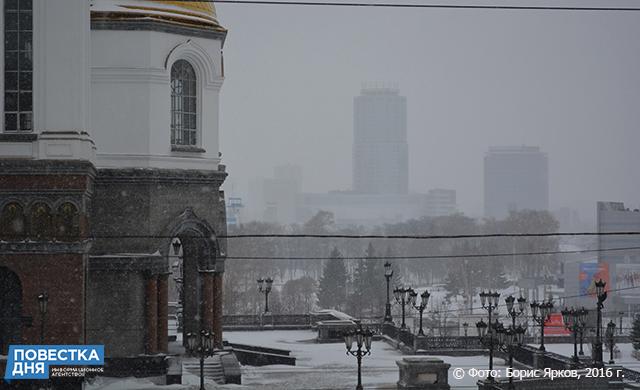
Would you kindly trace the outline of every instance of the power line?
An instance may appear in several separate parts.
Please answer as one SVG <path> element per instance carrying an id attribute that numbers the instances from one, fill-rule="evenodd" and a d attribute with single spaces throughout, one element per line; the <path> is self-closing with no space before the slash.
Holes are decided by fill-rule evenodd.
<path id="1" fill-rule="evenodd" d="M 523 237 L 554 237 L 577 236 L 601 236 L 624 235 L 640 235 L 640 231 L 621 231 L 619 232 L 562 232 L 540 233 L 500 233 L 478 234 L 437 235 L 355 235 L 333 234 L 244 234 L 220 236 L 222 238 L 234 239 L 239 238 L 323 238 L 346 239 L 409 239 L 420 240 L 443 239 L 454 239 L 493 238 L 508 237 L 512 238 Z"/>
<path id="2" fill-rule="evenodd" d="M 467 254 L 445 255 L 429 255 L 407 256 L 376 256 L 372 257 L 364 256 L 342 256 L 341 259 L 346 260 L 392 260 L 397 259 L 402 260 L 425 259 L 443 259 L 466 258 L 480 258 L 497 257 L 520 256 L 546 255 L 563 254 L 570 254 L 600 252 L 624 251 L 635 250 L 640 250 L 640 247 L 626 247 L 624 248 L 596 249 L 561 251 L 522 252 L 510 252 L 486 254 Z M 327 256 L 315 257 L 275 256 L 227 256 L 226 259 L 243 260 L 327 260 L 332 258 Z"/>
<path id="3" fill-rule="evenodd" d="M 415 3 L 386 3 L 364 2 L 345 2 L 295 1 L 245 0 L 200 0 L 201 2 L 214 3 L 221 3 L 243 5 L 267 5 L 271 6 L 276 5 L 284 6 L 341 7 L 394 8 L 405 8 L 414 9 L 419 8 L 442 9 L 462 9 L 495 10 L 518 10 L 529 11 L 533 10 L 546 11 L 578 11 L 582 12 L 586 11 L 595 12 L 629 12 L 640 11 L 640 8 L 630 7 L 591 7 L 569 6 L 535 6 L 525 5 L 521 6 L 513 5 L 485 5 L 463 4 L 451 4 L 437 3 L 433 4 Z M 179 0 L 182 1 L 190 1 L 188 0 Z"/>
<path id="4" fill-rule="evenodd" d="M 615 236 L 619 235 L 636 236 L 640 236 L 640 231 L 620 231 L 618 232 L 560 232 L 538 233 L 499 233 L 477 234 L 435 235 L 377 235 L 373 234 L 363 235 L 335 234 L 278 234 L 274 233 L 264 234 L 231 234 L 208 237 L 193 235 L 185 235 L 189 239 L 229 239 L 252 238 L 303 238 L 336 239 L 403 239 L 422 240 L 445 239 L 464 239 L 487 238 L 515 238 L 538 237 L 562 237 Z M 180 236 L 178 235 L 130 235 L 108 234 L 96 234 L 88 236 L 88 239 L 143 239 L 147 238 L 156 239 L 172 239 Z M 12 239 L 30 239 L 26 235 L 5 235 L 0 236 Z"/>

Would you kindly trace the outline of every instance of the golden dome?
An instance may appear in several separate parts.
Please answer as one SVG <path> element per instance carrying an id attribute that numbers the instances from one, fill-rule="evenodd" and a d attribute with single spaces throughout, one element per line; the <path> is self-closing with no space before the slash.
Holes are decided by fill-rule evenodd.
<path id="1" fill-rule="evenodd" d="M 224 31 L 224 29 L 219 25 L 214 4 L 210 1 L 153 0 L 92 0 L 91 8 L 92 20 L 102 20 L 106 19 L 111 20 L 153 19 L 165 21 L 170 23 L 209 28 Z"/>

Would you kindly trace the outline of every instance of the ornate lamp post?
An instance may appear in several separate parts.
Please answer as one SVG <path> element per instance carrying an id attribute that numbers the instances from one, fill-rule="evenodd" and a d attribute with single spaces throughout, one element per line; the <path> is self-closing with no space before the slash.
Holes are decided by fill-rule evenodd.
<path id="1" fill-rule="evenodd" d="M 412 304 L 415 309 L 418 310 L 420 316 L 419 325 L 419 329 L 418 336 L 425 336 L 423 329 L 423 313 L 428 303 L 430 294 L 426 289 L 420 296 L 421 300 L 419 304 L 416 303 L 417 292 L 413 291 L 410 292 Z"/>
<path id="2" fill-rule="evenodd" d="M 586 328 L 587 322 L 587 318 L 589 311 L 583 307 L 581 309 L 577 310 L 578 316 L 578 321 L 579 341 L 580 347 L 578 355 L 581 356 L 585 355 L 584 354 L 583 349 L 583 342 L 584 332 Z"/>
<path id="3" fill-rule="evenodd" d="M 609 364 L 614 364 L 614 358 L 613 353 L 614 355 L 615 337 L 615 332 L 616 324 L 612 321 L 610 321 L 607 325 L 607 329 L 605 334 L 607 342 L 609 348 L 610 356 Z"/>
<path id="4" fill-rule="evenodd" d="M 46 291 L 41 293 L 37 296 L 40 312 L 41 317 L 40 338 L 40 344 L 44 344 L 45 324 L 45 320 L 47 312 L 48 302 L 48 294 Z"/>
<path id="5" fill-rule="evenodd" d="M 517 299 L 516 299 L 511 295 L 504 299 L 507 307 L 507 311 L 509 315 L 512 319 L 512 326 L 515 330 L 516 324 L 516 318 L 522 316 L 526 314 L 526 306 L 527 300 L 521 296 Z M 517 300 L 517 306 L 513 305 Z"/>
<path id="6" fill-rule="evenodd" d="M 358 322 L 357 327 L 354 331 L 345 333 L 344 338 L 345 344 L 347 351 L 346 353 L 356 357 L 357 361 L 358 379 L 356 390 L 363 390 L 361 375 L 361 366 L 363 357 L 371 354 L 370 350 L 371 348 L 373 333 L 371 330 L 362 328 L 362 324 Z M 356 342 L 357 349 L 353 349 L 353 342 Z"/>
<path id="7" fill-rule="evenodd" d="M 521 326 L 512 326 L 505 329 L 502 324 L 496 323 L 497 343 L 498 347 L 508 354 L 509 360 L 509 368 L 513 369 L 513 358 L 517 347 L 523 344 L 525 332 L 525 329 Z M 509 381 L 509 389 L 514 389 L 513 376 L 510 376 Z"/>
<path id="8" fill-rule="evenodd" d="M 481 303 L 482 307 L 488 311 L 488 324 L 485 324 L 482 320 L 476 324 L 476 325 L 481 342 L 485 344 L 489 347 L 489 370 L 493 370 L 493 361 L 494 343 L 495 345 L 494 336 L 495 329 L 493 329 L 491 320 L 493 311 L 497 309 L 500 295 L 497 291 L 493 292 L 489 291 L 487 292 L 483 291 L 480 293 Z M 489 333 L 487 341 L 486 337 L 487 329 Z M 492 376 L 489 375 L 488 379 L 493 380 Z"/>
<path id="9" fill-rule="evenodd" d="M 493 379 L 491 372 L 493 369 L 493 354 L 494 346 L 497 342 L 494 336 L 495 329 L 492 329 L 491 323 L 487 324 L 482 319 L 476 323 L 476 327 L 481 344 L 482 344 L 489 348 L 489 374 L 487 380 L 492 381 Z M 488 330 L 488 335 L 486 334 Z"/>
<path id="10" fill-rule="evenodd" d="M 539 348 L 540 351 L 545 351 L 544 340 L 544 326 L 550 315 L 553 308 L 553 304 L 550 299 L 546 302 L 543 301 L 539 303 L 536 301 L 534 301 L 530 304 L 532 315 L 533 320 L 540 325 L 541 339 L 541 344 Z"/>
<path id="11" fill-rule="evenodd" d="M 214 334 L 206 330 L 202 330 L 198 333 L 187 333 L 187 353 L 193 356 L 199 357 L 200 361 L 200 390 L 205 390 L 204 383 L 204 362 L 205 358 L 213 355 L 214 351 L 213 344 L 214 346 Z"/>
<path id="12" fill-rule="evenodd" d="M 604 365 L 603 360 L 603 351 L 601 330 L 602 324 L 602 313 L 603 303 L 607 297 L 607 293 L 605 290 L 606 283 L 601 279 L 595 282 L 595 286 L 597 299 L 597 316 L 596 335 L 596 339 L 594 343 L 593 352 L 593 358 L 595 367 L 600 367 Z"/>
<path id="13" fill-rule="evenodd" d="M 386 286 L 386 300 L 385 311 L 384 322 L 388 322 L 390 323 L 393 321 L 391 313 L 390 292 L 390 281 L 393 275 L 393 271 L 391 263 L 387 261 L 384 265 L 385 272 Z"/>
<path id="14" fill-rule="evenodd" d="M 623 327 L 623 319 L 624 313 L 625 312 L 621 311 L 617 314 L 619 314 L 619 334 L 622 335 Z"/>
<path id="15" fill-rule="evenodd" d="M 264 313 L 268 313 L 269 311 L 268 300 L 268 296 L 269 294 L 272 290 L 273 279 L 269 277 L 265 278 L 267 279 L 261 278 L 257 280 L 258 285 L 258 289 L 260 293 L 264 293 L 265 297 L 265 308 Z"/>
<path id="16" fill-rule="evenodd" d="M 577 349 L 578 339 L 578 334 L 582 335 L 586 322 L 585 320 L 587 311 L 583 308 L 578 310 L 564 308 L 561 312 L 565 328 L 571 331 L 573 335 L 574 343 L 574 350 L 573 361 L 578 364 L 579 360 Z M 581 347 L 581 354 L 583 354 L 582 351 L 582 344 Z"/>
<path id="17" fill-rule="evenodd" d="M 406 330 L 405 317 L 405 306 L 413 304 L 412 300 L 415 295 L 412 295 L 413 289 L 407 288 L 397 287 L 399 288 L 394 289 L 394 296 L 397 302 L 401 305 L 402 309 L 402 317 L 401 330 Z"/>

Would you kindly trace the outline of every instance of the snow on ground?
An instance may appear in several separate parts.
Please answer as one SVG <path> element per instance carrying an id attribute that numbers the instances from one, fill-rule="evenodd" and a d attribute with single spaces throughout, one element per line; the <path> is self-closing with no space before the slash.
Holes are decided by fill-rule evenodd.
<path id="1" fill-rule="evenodd" d="M 232 343 L 239 343 L 290 350 L 292 355 L 297 358 L 296 366 L 284 366 L 242 367 L 242 383 L 252 389 L 314 390 L 325 389 L 353 389 L 357 382 L 357 374 L 356 357 L 347 356 L 344 343 L 318 344 L 314 342 L 318 332 L 308 331 L 267 331 L 265 332 L 225 332 L 225 338 Z M 371 355 L 363 358 L 363 386 L 367 389 L 395 389 L 399 374 L 396 361 L 402 359 L 402 355 L 384 341 L 373 341 Z M 466 389 L 477 388 L 476 379 L 467 377 L 459 381 L 452 377 L 452 370 L 459 367 L 467 369 L 472 368 L 487 369 L 488 361 L 487 356 L 462 357 L 435 356 L 451 364 L 449 379 L 452 389 Z M 497 365 L 505 363 L 500 359 L 496 359 L 496 369 L 503 367 Z"/>

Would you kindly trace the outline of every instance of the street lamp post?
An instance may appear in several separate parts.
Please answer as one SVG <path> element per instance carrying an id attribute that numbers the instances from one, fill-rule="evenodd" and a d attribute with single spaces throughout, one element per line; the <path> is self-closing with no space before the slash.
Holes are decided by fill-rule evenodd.
<path id="1" fill-rule="evenodd" d="M 521 296 L 517 300 L 511 295 L 504 299 L 507 307 L 507 311 L 509 315 L 512 319 L 512 326 L 515 330 L 516 326 L 516 318 L 517 318 L 526 314 L 526 307 L 527 299 Z M 517 301 L 518 306 L 513 305 Z"/>
<path id="2" fill-rule="evenodd" d="M 619 334 L 622 335 L 623 327 L 623 319 L 624 313 L 625 312 L 621 311 L 617 314 L 619 314 Z"/>
<path id="3" fill-rule="evenodd" d="M 513 360 L 515 352 L 518 346 L 523 345 L 524 337 L 526 330 L 521 326 L 511 326 L 505 329 L 500 323 L 496 323 L 495 325 L 497 337 L 497 346 L 509 355 L 509 368 L 513 369 Z M 509 389 L 515 389 L 513 382 L 513 376 L 509 376 Z"/>
<path id="4" fill-rule="evenodd" d="M 204 383 L 204 359 L 213 355 L 214 351 L 213 344 L 214 346 L 214 333 L 206 330 L 202 330 L 198 333 L 187 333 L 187 351 L 190 355 L 199 357 L 200 361 L 200 390 L 205 390 Z"/>
<path id="5" fill-rule="evenodd" d="M 416 304 L 417 291 L 416 293 L 413 289 L 410 293 L 412 297 L 411 298 L 412 304 L 415 309 L 418 310 L 420 316 L 419 319 L 419 329 L 418 336 L 425 336 L 423 329 L 423 313 L 429 301 L 430 294 L 426 289 L 421 295 L 420 293 L 421 300 L 419 304 Z"/>
<path id="6" fill-rule="evenodd" d="M 401 330 L 406 330 L 405 317 L 405 306 L 413 304 L 412 299 L 414 298 L 413 291 L 410 287 L 406 288 L 398 287 L 394 289 L 394 296 L 397 302 L 401 305 L 402 309 L 402 317 Z"/>
<path id="7" fill-rule="evenodd" d="M 359 321 L 355 330 L 345 333 L 344 336 L 345 345 L 347 350 L 347 354 L 356 357 L 357 361 L 357 372 L 358 376 L 356 390 L 363 390 L 361 373 L 362 359 L 365 355 L 370 355 L 373 333 L 370 329 L 363 329 L 362 325 Z M 353 349 L 353 342 L 356 342 L 357 349 Z"/>
<path id="8" fill-rule="evenodd" d="M 574 349 L 573 361 L 578 364 L 579 360 L 577 348 L 578 340 L 578 333 L 582 339 L 582 334 L 586 325 L 586 320 L 587 310 L 583 308 L 578 310 L 574 310 L 573 308 L 569 309 L 565 307 L 561 312 L 564 324 L 566 329 L 570 330 L 573 335 Z M 580 353 L 583 354 L 581 344 Z"/>
<path id="9" fill-rule="evenodd" d="M 603 359 L 603 351 L 601 330 L 602 324 L 602 313 L 603 303 L 607 297 L 607 293 L 605 290 L 606 283 L 601 279 L 595 282 L 595 286 L 597 299 L 597 314 L 596 337 L 594 344 L 593 350 L 593 354 L 594 366 L 599 367 L 604 366 Z"/>
<path id="10" fill-rule="evenodd" d="M 391 313 L 390 292 L 390 281 L 393 275 L 393 271 L 391 263 L 387 261 L 384 265 L 385 272 L 386 286 L 386 300 L 385 311 L 384 322 L 388 322 L 390 323 L 393 321 Z"/>
<path id="11" fill-rule="evenodd" d="M 264 312 L 265 314 L 269 312 L 268 300 L 268 296 L 269 294 L 272 290 L 273 279 L 269 277 L 265 278 L 261 278 L 257 280 L 259 292 L 264 294 L 265 296 L 265 307 Z"/>
<path id="12" fill-rule="evenodd" d="M 615 330 L 616 326 L 614 322 L 612 320 L 607 324 L 606 337 L 609 348 L 610 356 L 609 364 L 614 364 L 614 358 L 613 353 L 614 355 L 615 337 Z"/>
<path id="13" fill-rule="evenodd" d="M 48 306 L 48 294 L 46 291 L 41 293 L 37 296 L 37 300 L 38 300 L 41 318 L 40 329 L 40 344 L 44 344 L 45 324 L 45 320 L 47 312 Z"/>
<path id="14" fill-rule="evenodd" d="M 533 320 L 540 325 L 541 343 L 539 350 L 544 352 L 546 350 L 544 344 L 544 330 L 545 322 L 548 320 L 552 310 L 553 310 L 553 304 L 550 298 L 547 302 L 542 301 L 538 303 L 535 299 L 530 305 L 531 309 L 532 315 Z"/>
<path id="15" fill-rule="evenodd" d="M 586 328 L 587 322 L 588 310 L 583 307 L 582 308 L 578 310 L 579 326 L 578 325 L 579 335 L 579 341 L 580 347 L 578 355 L 580 356 L 584 356 L 583 345 L 584 333 Z"/>
<path id="16" fill-rule="evenodd" d="M 500 295 L 497 291 L 493 292 L 489 291 L 487 292 L 483 291 L 479 294 L 481 299 L 481 306 L 488 311 L 488 324 L 485 324 L 482 320 L 476 324 L 476 325 L 481 342 L 485 342 L 487 329 L 489 333 L 489 339 L 486 343 L 489 348 L 489 371 L 493 371 L 493 361 L 494 343 L 495 345 L 494 336 L 495 329 L 493 329 L 491 320 L 493 311 L 497 309 Z M 490 372 L 487 380 L 494 380 Z"/>

